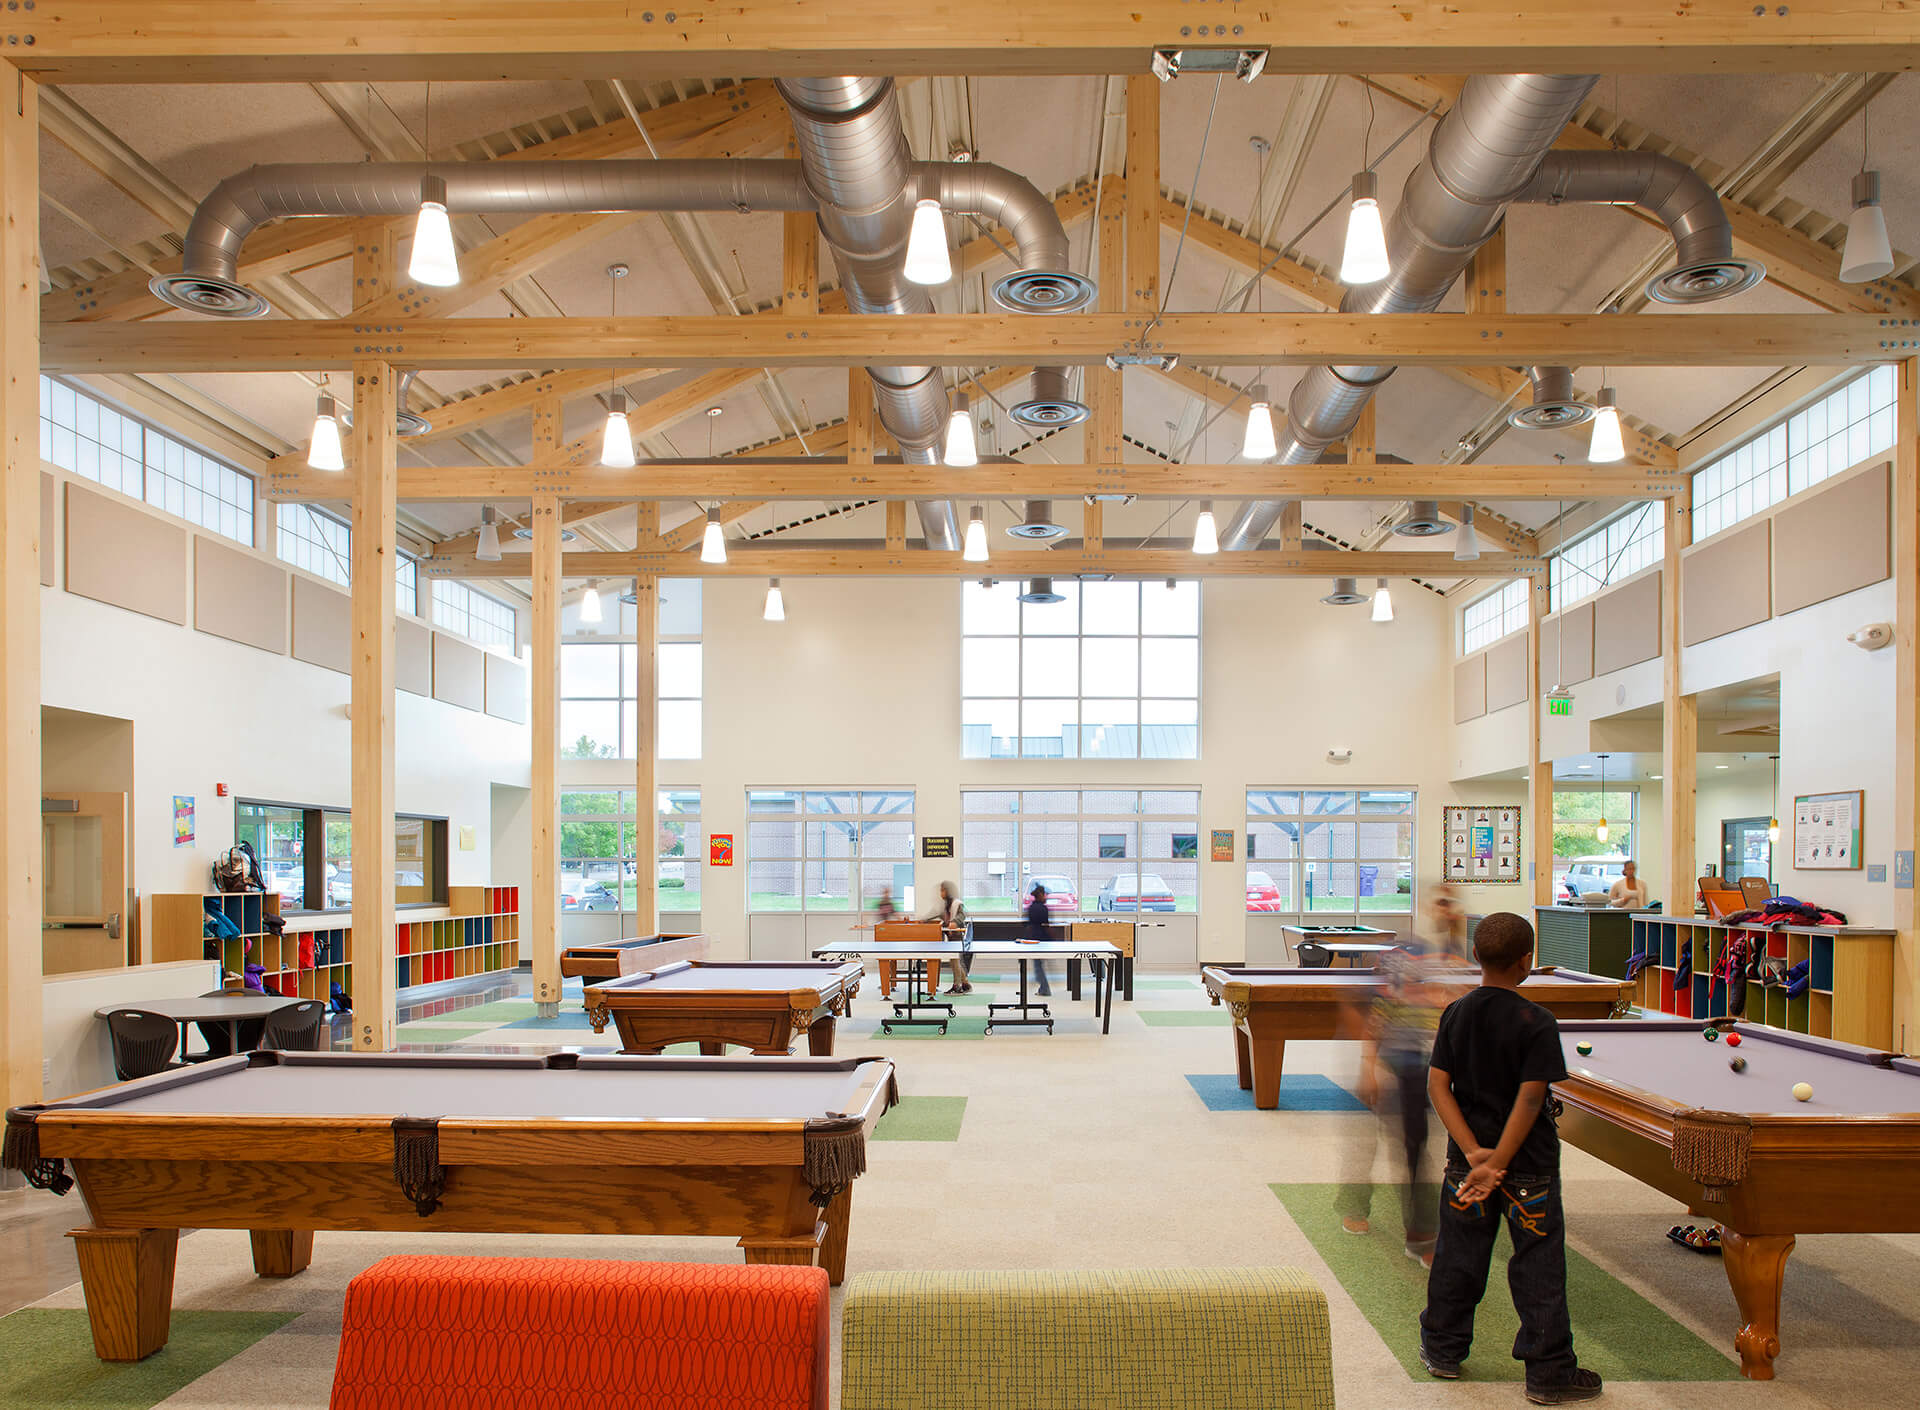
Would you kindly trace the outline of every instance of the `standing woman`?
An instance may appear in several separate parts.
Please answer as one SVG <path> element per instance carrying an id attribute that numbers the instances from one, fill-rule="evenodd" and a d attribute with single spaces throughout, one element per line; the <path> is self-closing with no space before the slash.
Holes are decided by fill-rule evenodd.
<path id="1" fill-rule="evenodd" d="M 1026 943 L 1045 943 L 1052 939 L 1050 928 L 1050 914 L 1046 903 L 1047 893 L 1044 886 L 1035 883 L 1025 913 L 1027 925 Z M 1051 990 L 1044 960 L 1036 958 L 1032 963 L 1037 982 L 1036 994 L 1050 997 Z"/>
<path id="2" fill-rule="evenodd" d="M 940 905 L 938 911 L 925 919 L 939 921 L 943 939 L 957 941 L 964 940 L 968 919 L 953 883 L 944 881 L 938 886 Z M 951 994 L 966 994 L 972 991 L 965 958 L 957 954 L 951 958 L 954 974 L 954 982 L 947 992 Z M 940 960 L 928 960 L 928 993 L 938 992 Z"/>

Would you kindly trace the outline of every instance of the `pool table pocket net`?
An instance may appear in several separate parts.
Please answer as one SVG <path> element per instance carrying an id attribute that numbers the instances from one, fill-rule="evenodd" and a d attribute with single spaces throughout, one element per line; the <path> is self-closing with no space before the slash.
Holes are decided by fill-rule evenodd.
<path id="1" fill-rule="evenodd" d="M 1704 1203 L 1727 1204 L 1727 1187 L 1739 1184 L 1747 1178 L 1751 1151 L 1752 1122 L 1749 1116 L 1727 1112 L 1697 1109 L 1676 1114 L 1671 1158 L 1675 1169 L 1702 1185 Z"/>

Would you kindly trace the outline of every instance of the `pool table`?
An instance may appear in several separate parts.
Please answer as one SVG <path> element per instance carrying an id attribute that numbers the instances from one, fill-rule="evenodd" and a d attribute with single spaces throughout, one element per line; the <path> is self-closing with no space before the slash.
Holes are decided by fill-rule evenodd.
<path id="1" fill-rule="evenodd" d="M 1780 1347 L 1779 1314 L 1783 1272 L 1798 1234 L 1920 1231 L 1920 1061 L 1837 1042 L 1722 1019 L 1717 1042 L 1703 1040 L 1704 1022 L 1674 1019 L 1610 1024 L 1571 1022 L 1560 1025 L 1569 1077 L 1555 1086 L 1562 1138 L 1723 1225 L 1723 1262 L 1739 1313 L 1735 1344 L 1746 1377 L 1770 1380 Z M 1803 1082 L 1812 1086 L 1811 1101 L 1796 1101 L 1791 1088 Z M 1737 1050 L 1727 1047 L 1730 1032 L 1742 1038 Z M 1744 1072 L 1731 1069 L 1735 1057 L 1747 1060 Z"/>
<path id="2" fill-rule="evenodd" d="M 652 935 L 624 938 L 599 944 L 569 946 L 561 951 L 560 966 L 563 978 L 607 979 L 655 968 L 679 961 L 704 959 L 709 950 L 709 937 L 700 933 L 663 933 Z"/>
<path id="3" fill-rule="evenodd" d="M 834 1049 L 836 1017 L 848 1011 L 863 974 L 858 963 L 688 961 L 587 985 L 585 1006 L 595 1032 L 604 1032 L 609 1020 L 615 1024 L 624 1053 L 659 1053 L 666 1045 L 697 1040 L 703 1054 L 719 1055 L 727 1044 L 743 1045 L 762 1055 L 786 1055 L 798 1036 L 805 1034 L 812 1056 L 830 1056 Z"/>
<path id="4" fill-rule="evenodd" d="M 1299 959 L 1301 945 L 1317 945 L 1328 952 L 1328 965 L 1343 957 L 1350 967 L 1364 959 L 1369 961 L 1381 951 L 1398 947 L 1401 939 L 1394 931 L 1364 925 L 1291 925 L 1282 927 L 1282 934 L 1293 947 L 1295 956 Z"/>
<path id="5" fill-rule="evenodd" d="M 256 1273 L 286 1278 L 308 1266 L 315 1229 L 737 1237 L 749 1264 L 820 1264 L 837 1284 L 844 1274 L 853 1180 L 865 1170 L 867 1133 L 896 1098 L 893 1065 L 885 1059 L 675 1059 L 619 1055 L 362 1054 L 258 1051 L 6 1113 L 4 1161 L 35 1185 L 64 1194 L 77 1182 L 92 1222 L 73 1233 L 97 1355 L 108 1361 L 140 1360 L 166 1344 L 179 1229 L 248 1228 Z"/>
<path id="6" fill-rule="evenodd" d="M 1359 1039 L 1364 1037 L 1369 1004 L 1381 981 L 1375 969 L 1245 968 L 1209 966 L 1201 976 L 1214 1005 L 1226 1004 L 1232 1016 L 1239 1088 L 1253 1091 L 1256 1108 L 1273 1110 L 1278 1104 L 1286 1045 L 1289 1040 Z M 1521 993 L 1561 1018 L 1604 1019 L 1626 1010 L 1631 983 L 1553 967 L 1537 968 L 1522 984 Z M 1432 982 L 1460 993 L 1479 983 L 1479 970 L 1459 967 L 1438 971 Z"/>

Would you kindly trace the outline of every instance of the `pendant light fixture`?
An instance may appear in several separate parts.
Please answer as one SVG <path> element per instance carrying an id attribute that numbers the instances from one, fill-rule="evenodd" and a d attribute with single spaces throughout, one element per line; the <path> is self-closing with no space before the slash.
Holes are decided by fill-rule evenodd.
<path id="1" fill-rule="evenodd" d="M 942 460 L 946 466 L 962 468 L 978 465 L 977 441 L 970 408 L 970 398 L 966 392 L 958 392 L 950 413 Z"/>
<path id="2" fill-rule="evenodd" d="M 606 468 L 630 468 L 637 464 L 628 417 L 626 394 L 617 387 L 617 373 L 609 400 L 609 411 L 603 433 L 603 441 L 599 464 Z M 606 271 L 610 281 L 610 316 L 617 315 L 617 290 L 619 281 L 631 271 L 626 263 L 616 262 L 607 266 Z"/>
<path id="3" fill-rule="evenodd" d="M 763 610 L 763 620 L 771 622 L 782 622 L 786 620 L 784 601 L 779 578 L 775 577 L 769 579 Z"/>
<path id="4" fill-rule="evenodd" d="M 1778 769 L 1779 755 L 1770 755 L 1772 772 L 1772 811 L 1768 822 L 1767 835 L 1770 846 L 1778 844 L 1782 828 L 1778 816 Z"/>
<path id="5" fill-rule="evenodd" d="M 1869 168 L 1867 106 L 1862 104 L 1863 134 L 1862 166 L 1852 184 L 1852 210 L 1849 217 L 1839 276 L 1844 283 L 1863 283 L 1884 277 L 1893 271 L 1893 258 L 1883 210 L 1880 204 L 1880 172 Z"/>
<path id="6" fill-rule="evenodd" d="M 603 609 L 600 595 L 595 584 L 589 583 L 583 593 L 580 603 L 579 619 L 582 623 L 598 625 L 603 621 Z"/>
<path id="7" fill-rule="evenodd" d="M 1278 453 L 1269 391 L 1264 384 L 1256 384 L 1250 389 L 1251 405 L 1246 424 L 1241 454 L 1247 460 L 1269 460 Z"/>
<path id="8" fill-rule="evenodd" d="M 1477 561 L 1481 556 L 1481 547 L 1474 524 L 1475 507 L 1468 503 L 1463 510 L 1461 529 L 1457 538 L 1453 554 L 1454 561 L 1462 562 Z"/>
<path id="9" fill-rule="evenodd" d="M 1589 461 L 1598 464 L 1616 463 L 1626 458 L 1615 390 L 1611 385 L 1603 385 L 1597 399 L 1597 412 L 1593 420 L 1589 450 Z"/>
<path id="10" fill-rule="evenodd" d="M 477 560 L 484 562 L 498 562 L 502 558 L 495 510 L 490 504 L 482 507 L 482 517 L 475 554 Z"/>
<path id="11" fill-rule="evenodd" d="M 988 541 L 983 508 L 976 505 L 970 512 L 963 545 L 963 561 L 974 563 L 987 562 L 989 556 Z"/>
<path id="12" fill-rule="evenodd" d="M 952 271 L 942 210 L 936 199 L 924 198 L 917 201 L 911 223 L 903 270 L 904 275 L 910 282 L 927 286 L 941 285 L 951 281 Z"/>
<path id="13" fill-rule="evenodd" d="M 342 439 L 337 404 L 327 388 L 327 380 L 324 373 L 316 400 L 316 413 L 311 433 L 307 465 L 318 470 L 339 472 L 345 469 Z"/>
<path id="14" fill-rule="evenodd" d="M 422 179 L 420 204 L 413 239 L 408 270 L 409 276 L 414 282 L 440 287 L 456 286 L 461 279 L 447 208 L 447 189 L 444 179 L 431 174 L 431 82 L 426 85 L 423 151 L 428 169 Z"/>
<path id="15" fill-rule="evenodd" d="M 717 506 L 707 509 L 705 527 L 703 533 L 700 561 L 706 564 L 724 564 L 726 560 L 726 550 L 723 529 L 717 519 Z"/>
<path id="16" fill-rule="evenodd" d="M 1609 836 L 1609 828 L 1605 814 L 1605 767 L 1610 755 L 1603 753 L 1598 755 L 1600 762 L 1600 815 L 1595 830 L 1596 841 L 1603 845 L 1607 843 Z"/>
<path id="17" fill-rule="evenodd" d="M 1372 598 L 1371 621 L 1378 623 L 1389 623 L 1394 620 L 1394 616 L 1388 581 L 1384 576 L 1376 579 L 1376 588 Z"/>
<path id="18" fill-rule="evenodd" d="M 1377 195 L 1378 181 L 1369 159 L 1370 136 L 1373 114 L 1372 88 L 1363 84 L 1367 93 L 1369 116 L 1363 143 L 1363 165 L 1350 184 L 1351 201 L 1340 278 L 1348 286 L 1371 284 L 1384 279 L 1391 271 Z"/>
<path id="19" fill-rule="evenodd" d="M 1200 556 L 1217 554 L 1219 549 L 1216 525 L 1211 501 L 1202 501 L 1194 532 L 1192 551 Z"/>

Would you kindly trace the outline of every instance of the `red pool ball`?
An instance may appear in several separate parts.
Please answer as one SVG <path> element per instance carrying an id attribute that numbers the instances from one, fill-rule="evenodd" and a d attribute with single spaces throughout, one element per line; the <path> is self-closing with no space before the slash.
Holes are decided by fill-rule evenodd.
<path id="1" fill-rule="evenodd" d="M 1742 1039 L 1738 1033 L 1729 1033 L 1726 1037 L 1726 1044 L 1731 1047 L 1736 1047 L 1740 1046 Z"/>

